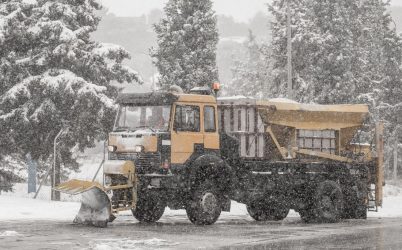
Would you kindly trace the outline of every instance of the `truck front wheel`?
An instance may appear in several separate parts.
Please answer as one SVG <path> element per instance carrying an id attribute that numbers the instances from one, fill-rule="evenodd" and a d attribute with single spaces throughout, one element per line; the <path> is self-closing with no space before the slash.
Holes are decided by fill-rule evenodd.
<path id="1" fill-rule="evenodd" d="M 288 214 L 290 209 L 280 204 L 276 204 L 275 202 L 272 203 L 262 199 L 253 200 L 253 201 L 247 205 L 247 210 L 250 216 L 257 221 L 277 221 L 282 220 L 286 218 Z"/>
<path id="2" fill-rule="evenodd" d="M 139 197 L 136 206 L 136 208 L 132 210 L 133 216 L 138 220 L 141 222 L 145 222 L 150 223 L 155 222 L 159 220 L 163 214 L 166 206 L 166 204 L 157 194 L 153 192 L 150 192 L 146 194 Z"/>
<path id="3" fill-rule="evenodd" d="M 220 200 L 216 191 L 213 187 L 207 183 L 202 185 L 195 190 L 192 198 L 186 207 L 186 212 L 189 219 L 193 224 L 200 225 L 209 225 L 215 223 L 219 217 L 221 212 L 221 207 Z"/>

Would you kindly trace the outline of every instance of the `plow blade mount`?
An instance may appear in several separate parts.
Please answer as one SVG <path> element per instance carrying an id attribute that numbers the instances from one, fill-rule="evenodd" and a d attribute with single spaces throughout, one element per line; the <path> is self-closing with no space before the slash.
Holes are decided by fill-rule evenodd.
<path id="1" fill-rule="evenodd" d="M 79 180 L 71 180 L 61 184 L 54 189 L 57 191 L 62 192 L 67 194 L 74 195 L 81 194 L 81 206 L 79 211 L 77 215 L 74 220 L 74 223 L 92 225 L 98 227 L 106 227 L 108 222 L 114 221 L 115 217 L 111 211 L 111 202 L 109 197 L 105 191 L 102 185 L 96 182 L 85 181 Z"/>

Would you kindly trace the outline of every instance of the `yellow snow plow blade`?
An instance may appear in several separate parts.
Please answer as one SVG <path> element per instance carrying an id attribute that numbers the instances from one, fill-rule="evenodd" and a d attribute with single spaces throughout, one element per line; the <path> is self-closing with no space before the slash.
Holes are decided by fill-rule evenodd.
<path id="1" fill-rule="evenodd" d="M 81 224 L 86 224 L 95 226 L 100 227 L 106 227 L 108 222 L 114 221 L 115 217 L 112 213 L 111 203 L 110 199 L 102 185 L 96 182 L 85 181 L 79 180 L 71 180 L 61 184 L 54 189 L 57 191 L 61 192 L 72 195 L 82 194 L 81 203 L 81 207 L 77 215 L 74 220 L 74 223 Z"/>

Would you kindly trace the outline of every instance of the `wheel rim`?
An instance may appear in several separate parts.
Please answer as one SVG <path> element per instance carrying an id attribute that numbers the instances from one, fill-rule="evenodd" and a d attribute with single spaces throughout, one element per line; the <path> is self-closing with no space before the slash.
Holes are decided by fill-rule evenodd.
<path id="1" fill-rule="evenodd" d="M 329 218 L 335 214 L 337 214 L 339 209 L 339 203 L 340 195 L 338 189 L 333 188 L 329 186 L 324 190 L 324 191 L 321 197 L 320 202 L 320 209 L 324 218 Z"/>
<path id="2" fill-rule="evenodd" d="M 334 210 L 334 203 L 329 196 L 323 196 L 321 200 L 321 208 L 323 212 L 324 216 L 328 216 L 332 214 Z"/>
<path id="3" fill-rule="evenodd" d="M 258 221 L 262 221 L 267 220 L 267 214 L 265 208 L 266 204 L 264 200 L 254 200 L 254 201 L 250 203 L 247 207 L 248 212 L 252 218 L 253 218 Z"/>
<path id="4" fill-rule="evenodd" d="M 218 203 L 216 198 L 214 194 L 210 192 L 208 192 L 204 194 L 201 199 L 201 207 L 204 213 L 205 212 L 209 212 L 214 211 Z"/>

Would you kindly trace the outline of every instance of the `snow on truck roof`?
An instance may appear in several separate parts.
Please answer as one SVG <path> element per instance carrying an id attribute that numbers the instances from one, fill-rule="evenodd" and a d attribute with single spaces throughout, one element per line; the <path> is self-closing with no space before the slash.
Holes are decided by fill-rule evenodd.
<path id="1" fill-rule="evenodd" d="M 257 100 L 253 98 L 241 96 L 237 96 L 231 97 L 218 98 L 218 105 L 223 106 L 255 106 L 257 107 L 262 119 L 265 124 L 274 124 L 284 126 L 294 127 L 300 129 L 333 129 L 337 130 L 345 128 L 358 127 L 362 125 L 369 113 L 368 105 L 360 104 L 323 105 L 315 104 L 301 104 L 289 99 L 279 98 L 264 100 Z"/>
<path id="2" fill-rule="evenodd" d="M 219 105 L 242 105 L 246 104 L 251 105 L 256 105 L 261 108 L 266 107 L 275 107 L 276 110 L 293 110 L 317 112 L 323 111 L 330 112 L 343 112 L 364 113 L 368 113 L 368 105 L 362 104 L 343 104 L 331 105 L 311 104 L 307 104 L 299 103 L 293 100 L 285 98 L 275 98 L 264 100 L 258 100 L 254 98 L 250 97 L 240 96 L 233 96 L 229 97 L 219 97 L 217 100 Z"/>

